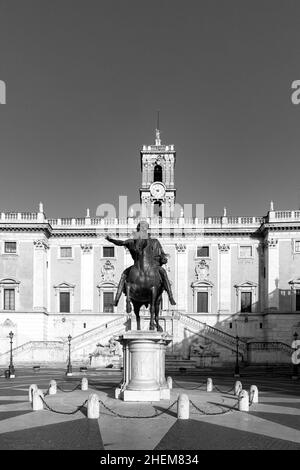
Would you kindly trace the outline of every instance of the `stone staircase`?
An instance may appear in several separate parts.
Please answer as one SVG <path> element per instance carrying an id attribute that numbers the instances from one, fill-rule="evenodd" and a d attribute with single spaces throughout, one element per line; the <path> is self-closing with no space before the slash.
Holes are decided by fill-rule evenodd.
<path id="1" fill-rule="evenodd" d="M 107 344 L 109 339 L 115 335 L 117 336 L 126 330 L 128 326 L 128 315 L 118 315 L 114 319 L 97 327 L 72 338 L 71 345 L 71 356 L 73 365 L 89 365 L 89 355 L 95 350 L 98 343 Z M 63 341 L 30 341 L 12 349 L 14 364 L 18 365 L 35 364 L 43 364 L 60 366 L 66 364 L 68 357 L 68 340 Z M 10 350 L 0 354 L 0 366 L 5 367 L 9 364 L 10 356 Z"/>
<path id="2" fill-rule="evenodd" d="M 236 352 L 236 337 L 225 332 L 221 330 L 211 326 L 192 317 L 188 315 L 180 313 L 179 315 L 179 319 L 186 329 L 195 334 L 210 340 L 223 348 L 227 349 L 234 353 Z M 247 343 L 239 337 L 239 354 L 240 360 L 245 361 L 247 360 Z"/>
<path id="3" fill-rule="evenodd" d="M 63 341 L 30 341 L 12 349 L 13 356 L 13 361 L 15 365 L 30 364 L 35 364 L 65 363 L 67 355 L 67 350 Z M 7 367 L 10 360 L 10 351 L 0 354 L 0 365 Z"/>
<path id="4" fill-rule="evenodd" d="M 197 367 L 196 361 L 195 361 L 188 359 L 182 359 L 176 355 L 168 354 L 166 354 L 165 367 L 166 373 L 182 372 L 182 373 L 186 372 L 189 373 L 196 370 L 196 365 Z"/>
<path id="5" fill-rule="evenodd" d="M 72 338 L 71 346 L 71 350 L 72 360 L 76 365 L 76 362 L 80 363 L 84 360 L 88 360 L 90 354 L 95 350 L 98 343 L 107 344 L 109 339 L 113 336 L 117 336 L 123 332 L 128 328 L 128 315 L 118 315 L 116 318 L 106 323 L 102 324 L 97 327 Z M 67 339 L 64 344 L 67 345 Z"/>

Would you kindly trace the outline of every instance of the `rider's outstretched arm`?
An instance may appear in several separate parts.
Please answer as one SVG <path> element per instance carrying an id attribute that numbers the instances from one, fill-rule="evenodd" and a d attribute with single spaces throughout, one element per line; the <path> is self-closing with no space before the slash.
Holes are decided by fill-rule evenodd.
<path id="1" fill-rule="evenodd" d="M 119 246 L 123 246 L 126 245 L 126 241 L 119 240 L 111 238 L 110 236 L 106 236 L 105 238 L 110 242 L 114 244 Z"/>

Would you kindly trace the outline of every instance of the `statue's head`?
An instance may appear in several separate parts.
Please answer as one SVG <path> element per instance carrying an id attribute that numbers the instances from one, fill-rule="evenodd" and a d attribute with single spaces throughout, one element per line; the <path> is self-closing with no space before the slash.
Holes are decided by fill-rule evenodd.
<path id="1" fill-rule="evenodd" d="M 149 228 L 149 223 L 148 225 L 147 221 L 143 221 L 139 222 L 137 226 L 137 230 L 138 232 L 142 231 L 143 232 L 148 230 Z"/>

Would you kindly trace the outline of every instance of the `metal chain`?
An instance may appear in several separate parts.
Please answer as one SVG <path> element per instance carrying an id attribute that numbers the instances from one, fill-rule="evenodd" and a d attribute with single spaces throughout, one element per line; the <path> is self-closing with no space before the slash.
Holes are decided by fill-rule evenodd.
<path id="1" fill-rule="evenodd" d="M 71 415 L 75 414 L 83 408 L 84 408 L 88 400 L 84 400 L 86 401 L 81 405 L 76 408 L 77 409 L 71 412 L 66 412 L 55 410 L 47 404 L 45 400 L 41 397 L 41 399 L 43 403 L 49 411 L 51 411 L 58 414 Z"/>
<path id="2" fill-rule="evenodd" d="M 75 391 L 77 389 L 81 388 L 81 384 L 80 383 L 76 385 L 74 389 L 70 390 L 66 390 L 61 387 L 57 384 L 57 389 L 61 390 L 60 391 L 68 393 L 71 392 Z"/>
<path id="3" fill-rule="evenodd" d="M 190 401 L 191 405 L 198 411 L 202 414 L 207 415 L 211 415 L 209 416 L 216 415 L 223 415 L 230 412 L 238 410 L 238 403 L 232 407 L 228 408 L 230 409 L 222 409 L 222 406 L 223 405 L 219 405 L 218 404 L 219 408 L 223 410 L 220 412 L 207 412 L 207 411 L 200 408 L 196 405 L 194 403 L 191 399 Z M 239 402 L 239 399 L 238 400 Z"/>
<path id="4" fill-rule="evenodd" d="M 225 393 L 229 393 L 233 391 L 235 387 L 235 385 L 232 386 L 231 389 L 227 390 L 228 391 L 222 390 L 218 387 L 215 384 L 213 388 L 218 392 L 227 394 Z"/>
<path id="5" fill-rule="evenodd" d="M 167 412 L 168 411 L 177 403 L 178 399 L 177 399 L 166 409 L 160 412 L 156 412 L 155 414 L 146 416 L 133 416 L 123 415 L 119 413 L 118 413 L 110 408 L 100 399 L 99 398 L 99 403 L 107 410 L 112 413 L 116 416 L 122 418 L 132 419 L 132 418 L 136 419 L 140 419 L 155 418 Z"/>
<path id="6" fill-rule="evenodd" d="M 206 385 L 206 381 L 202 382 L 195 387 L 188 387 L 184 386 L 184 387 L 177 382 L 176 380 L 172 379 L 174 384 L 179 388 L 184 388 L 188 390 L 195 390 L 201 388 L 205 383 Z"/>

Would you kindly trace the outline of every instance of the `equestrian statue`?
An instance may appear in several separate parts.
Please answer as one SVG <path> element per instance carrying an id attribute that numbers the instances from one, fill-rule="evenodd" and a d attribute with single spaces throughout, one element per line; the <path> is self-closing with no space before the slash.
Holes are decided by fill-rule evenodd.
<path id="1" fill-rule="evenodd" d="M 116 307 L 123 292 L 126 296 L 126 309 L 127 313 L 131 313 L 131 302 L 133 306 L 137 321 L 137 329 L 140 330 L 140 309 L 144 304 L 147 308 L 150 304 L 150 330 L 154 330 L 156 325 L 157 331 L 163 331 L 159 323 L 159 311 L 163 290 L 167 291 L 171 305 L 176 305 L 172 292 L 170 282 L 166 272 L 162 265 L 167 263 L 167 257 L 163 250 L 159 240 L 150 238 L 148 232 L 149 226 L 146 221 L 141 221 L 137 226 L 137 230 L 134 234 L 133 238 L 123 241 L 114 239 L 107 235 L 106 239 L 110 242 L 119 246 L 123 246 L 128 249 L 133 259 L 134 264 L 123 271 L 118 287 L 114 303 Z"/>

